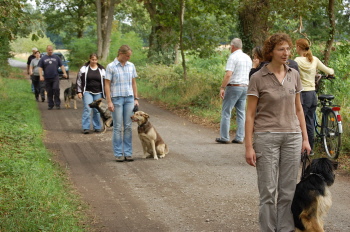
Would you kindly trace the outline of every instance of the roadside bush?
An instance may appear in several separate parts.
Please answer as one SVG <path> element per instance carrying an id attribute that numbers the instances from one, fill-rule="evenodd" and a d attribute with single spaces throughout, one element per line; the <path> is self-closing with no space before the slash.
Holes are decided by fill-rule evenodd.
<path id="1" fill-rule="evenodd" d="M 185 109 L 200 116 L 207 115 L 208 119 L 217 123 L 220 117 L 221 101 L 218 94 L 222 78 L 217 78 L 216 75 L 209 73 L 204 74 L 195 69 L 190 68 L 189 70 L 187 80 L 184 79 L 181 72 L 179 72 L 181 66 L 152 65 L 148 65 L 137 69 L 140 77 L 138 81 L 138 89 L 142 97 L 155 101 L 165 103 L 170 107 L 176 109 Z"/>

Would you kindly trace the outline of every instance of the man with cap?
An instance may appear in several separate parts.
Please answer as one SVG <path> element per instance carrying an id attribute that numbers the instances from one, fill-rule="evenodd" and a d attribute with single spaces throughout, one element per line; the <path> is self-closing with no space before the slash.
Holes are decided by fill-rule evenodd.
<path id="1" fill-rule="evenodd" d="M 35 56 L 35 52 L 39 50 L 35 47 L 33 47 L 32 50 L 32 54 L 28 57 L 27 62 L 27 74 L 30 75 L 30 64 L 32 60 L 36 58 Z M 33 94 L 35 92 L 33 83 L 32 85 L 32 90 Z M 32 75 L 30 78 L 32 79 Z"/>

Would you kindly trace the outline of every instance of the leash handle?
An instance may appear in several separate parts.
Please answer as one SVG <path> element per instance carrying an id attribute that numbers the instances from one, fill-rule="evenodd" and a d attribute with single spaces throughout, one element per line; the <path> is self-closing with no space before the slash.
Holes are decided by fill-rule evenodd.
<path id="1" fill-rule="evenodd" d="M 302 162 L 302 167 L 301 180 L 302 180 L 306 177 L 306 173 L 305 173 L 307 161 L 310 163 L 311 163 L 310 159 L 306 151 L 304 151 L 301 156 Z"/>

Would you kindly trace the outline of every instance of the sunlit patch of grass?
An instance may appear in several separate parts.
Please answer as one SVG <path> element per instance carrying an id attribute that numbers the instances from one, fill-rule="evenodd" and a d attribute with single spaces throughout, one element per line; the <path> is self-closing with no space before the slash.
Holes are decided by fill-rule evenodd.
<path id="1" fill-rule="evenodd" d="M 85 231 L 84 227 L 81 222 L 85 220 L 82 211 L 83 207 L 77 196 L 73 192 L 72 188 L 65 179 L 65 177 L 58 165 L 51 160 L 51 155 L 46 149 L 42 141 L 43 131 L 41 124 L 40 115 L 30 89 L 30 83 L 25 79 L 19 79 L 16 74 L 7 78 L 0 78 L 0 106 L 1 110 L 0 119 L 0 225 L 0 231 Z"/>

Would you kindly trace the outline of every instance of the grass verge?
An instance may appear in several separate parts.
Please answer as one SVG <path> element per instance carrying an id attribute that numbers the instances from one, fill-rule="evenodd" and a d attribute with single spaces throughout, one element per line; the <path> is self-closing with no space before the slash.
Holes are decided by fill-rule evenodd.
<path id="1" fill-rule="evenodd" d="M 182 68 L 177 66 L 147 65 L 149 66 L 137 67 L 140 78 L 138 81 L 138 91 L 142 97 L 164 106 L 182 116 L 186 117 L 190 120 L 196 123 L 208 125 L 212 127 L 219 128 L 221 113 L 221 105 L 222 101 L 219 97 L 219 90 L 224 72 L 217 74 L 217 71 L 213 72 L 209 70 L 201 70 L 189 67 L 187 80 L 182 77 Z M 350 174 L 350 129 L 348 121 L 350 113 L 349 110 L 349 103 L 346 99 L 348 98 L 346 93 L 331 89 L 330 92 L 337 95 L 338 102 L 342 107 L 341 113 L 343 120 L 342 150 L 338 160 L 340 165 L 340 169 L 345 171 Z M 235 114 L 235 110 L 233 110 L 231 124 L 231 131 L 236 131 Z M 350 81 L 341 81 L 343 91 L 349 90 Z M 319 152 L 319 156 L 326 157 L 323 150 Z"/>
<path id="2" fill-rule="evenodd" d="M 11 74 L 11 78 L 6 78 L 0 77 L 0 175 L 0 231 L 87 231 L 82 222 L 85 220 L 83 212 L 84 207 L 79 199 L 66 179 L 58 164 L 54 163 L 51 158 L 52 154 L 46 149 L 42 141 L 43 133 L 40 116 L 37 106 L 30 91 L 30 86 L 27 79 L 21 79 L 22 73 L 15 75 Z"/>

